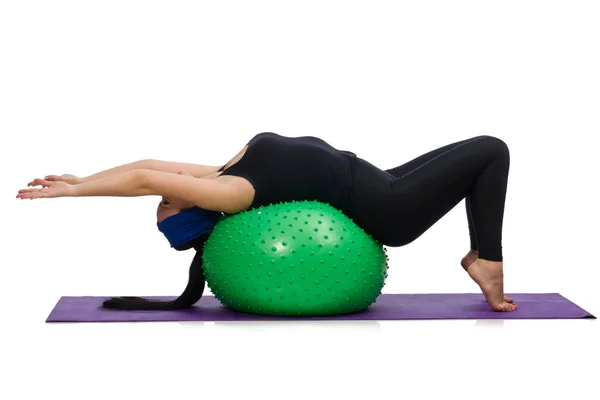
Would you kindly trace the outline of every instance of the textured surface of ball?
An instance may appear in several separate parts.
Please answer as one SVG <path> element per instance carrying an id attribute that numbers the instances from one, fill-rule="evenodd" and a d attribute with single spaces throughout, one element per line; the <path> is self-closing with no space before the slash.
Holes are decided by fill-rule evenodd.
<path id="1" fill-rule="evenodd" d="M 327 204 L 310 201 L 301 201 L 269 205 L 226 217 L 217 223 L 204 248 L 203 265 L 208 286 L 219 301 L 233 310 L 256 314 L 286 316 L 320 316 L 346 314 L 363 310 L 373 303 L 381 292 L 387 273 L 387 257 L 384 248 L 342 212 Z"/>

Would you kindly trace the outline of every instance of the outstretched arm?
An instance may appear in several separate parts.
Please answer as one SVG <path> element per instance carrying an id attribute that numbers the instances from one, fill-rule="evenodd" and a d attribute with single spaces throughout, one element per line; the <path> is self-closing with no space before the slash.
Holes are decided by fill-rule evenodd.
<path id="1" fill-rule="evenodd" d="M 16 198 L 27 199 L 64 197 L 105 196 L 128 197 L 155 195 L 169 197 L 184 200 L 204 209 L 229 213 L 237 213 L 247 208 L 251 201 L 239 186 L 225 182 L 212 179 L 198 179 L 188 175 L 182 175 L 144 169 L 140 169 L 113 175 L 76 185 L 72 185 L 62 182 L 53 182 L 37 179 L 35 183 L 44 187 L 40 189 L 21 189 Z"/>
<path id="2" fill-rule="evenodd" d="M 199 178 L 218 172 L 219 166 L 208 166 L 197 164 L 174 162 L 151 159 L 144 159 L 112 168 L 84 177 L 79 177 L 70 174 L 56 175 L 47 175 L 43 180 L 58 182 L 65 182 L 69 184 L 80 184 L 126 172 L 143 169 L 172 173 L 177 173 L 184 171 L 194 177 Z M 28 186 L 36 186 L 35 180 L 29 183 Z"/>
<path id="3" fill-rule="evenodd" d="M 79 179 L 79 183 L 83 183 L 129 171 L 145 169 L 156 171 L 172 173 L 178 174 L 181 171 L 185 171 L 189 173 L 194 177 L 199 178 L 218 172 L 219 166 L 208 166 L 197 164 L 174 162 L 151 159 L 145 159 L 126 164 L 102 171 Z"/>

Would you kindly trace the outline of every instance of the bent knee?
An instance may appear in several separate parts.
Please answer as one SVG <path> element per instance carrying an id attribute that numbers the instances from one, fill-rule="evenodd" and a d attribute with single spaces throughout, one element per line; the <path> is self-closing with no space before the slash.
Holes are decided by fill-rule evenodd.
<path id="1" fill-rule="evenodd" d="M 509 148 L 505 141 L 497 137 L 489 135 L 483 135 L 479 136 L 480 140 L 484 142 L 486 148 L 488 148 L 495 153 L 500 154 L 505 156 L 509 156 L 510 152 Z"/>

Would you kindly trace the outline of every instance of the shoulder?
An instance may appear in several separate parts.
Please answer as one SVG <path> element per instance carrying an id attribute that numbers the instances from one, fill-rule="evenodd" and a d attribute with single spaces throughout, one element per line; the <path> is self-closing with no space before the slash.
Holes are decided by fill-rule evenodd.
<path id="1" fill-rule="evenodd" d="M 253 202 L 255 197 L 256 191 L 252 183 L 245 178 L 232 175 L 223 175 L 213 179 L 221 185 L 222 185 L 232 198 L 235 204 L 234 207 L 238 210 L 235 212 L 240 212 L 249 208 Z"/>

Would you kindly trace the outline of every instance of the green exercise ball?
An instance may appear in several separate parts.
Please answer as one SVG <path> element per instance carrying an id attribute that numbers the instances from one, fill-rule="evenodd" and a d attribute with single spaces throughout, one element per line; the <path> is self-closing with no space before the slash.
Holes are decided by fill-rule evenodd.
<path id="1" fill-rule="evenodd" d="M 314 201 L 299 201 L 268 205 L 225 217 L 216 224 L 204 247 L 203 266 L 207 283 L 214 295 L 224 306 L 237 311 L 255 314 L 282 316 L 322 316 L 346 314 L 361 311 L 370 306 L 381 293 L 387 273 L 388 264 L 385 248 L 358 226 L 342 212 L 327 204 Z"/>

